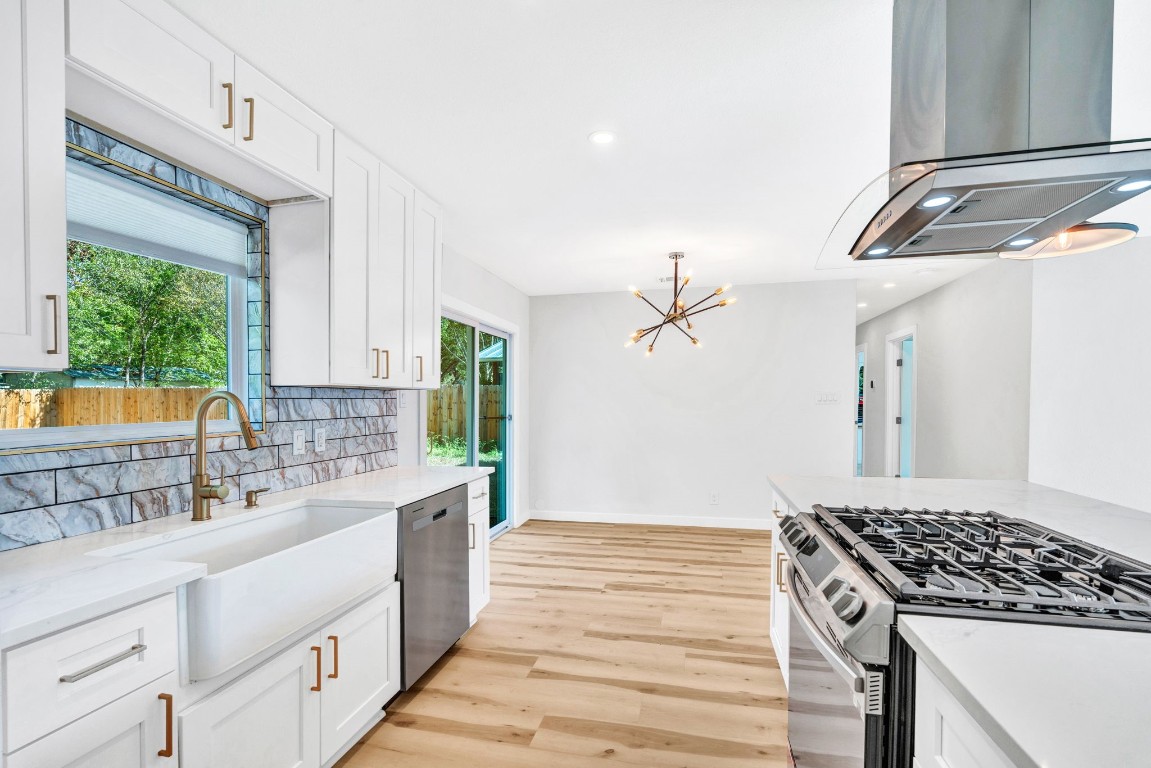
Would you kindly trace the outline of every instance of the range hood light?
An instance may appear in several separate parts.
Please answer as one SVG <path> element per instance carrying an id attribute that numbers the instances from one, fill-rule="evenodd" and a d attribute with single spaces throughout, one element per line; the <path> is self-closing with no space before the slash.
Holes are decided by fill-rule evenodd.
<path id="1" fill-rule="evenodd" d="M 920 203 L 918 207 L 929 209 L 939 208 L 955 200 L 955 195 L 937 195 L 928 198 Z"/>
<path id="2" fill-rule="evenodd" d="M 876 247 L 867 251 L 867 255 L 872 256 L 880 256 L 889 253 L 891 249 L 886 247 Z"/>
<path id="3" fill-rule="evenodd" d="M 1086 223 L 1068 228 L 1055 236 L 1039 242 L 1021 251 L 1008 251 L 999 253 L 1001 258 L 1026 260 L 1078 254 L 1099 250 L 1123 243 L 1135 237 L 1138 232 L 1138 227 L 1130 223 L 1112 222 L 1110 223 Z"/>
<path id="4" fill-rule="evenodd" d="M 1126 182 L 1115 187 L 1112 191 L 1118 193 L 1127 193 L 1141 191 L 1151 187 L 1151 180 L 1137 180 Z"/>
<path id="5" fill-rule="evenodd" d="M 1020 248 L 1032 245 L 1038 241 L 1038 239 L 1033 237 L 1023 237 L 1025 238 L 1020 238 L 1010 241 L 1007 245 L 1011 247 L 1015 247 Z"/>

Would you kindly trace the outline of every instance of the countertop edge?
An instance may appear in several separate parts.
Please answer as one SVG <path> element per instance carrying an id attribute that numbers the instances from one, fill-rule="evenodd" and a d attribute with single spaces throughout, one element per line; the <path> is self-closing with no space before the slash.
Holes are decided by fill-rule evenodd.
<path id="1" fill-rule="evenodd" d="M 940 680 L 949 691 L 993 741 L 1018 768 L 1042 768 L 1009 733 L 986 709 L 939 657 L 935 655 L 930 646 L 914 629 L 915 616 L 900 615 L 897 620 L 897 631 L 908 643 L 916 653 L 917 659 L 921 659 Z"/>

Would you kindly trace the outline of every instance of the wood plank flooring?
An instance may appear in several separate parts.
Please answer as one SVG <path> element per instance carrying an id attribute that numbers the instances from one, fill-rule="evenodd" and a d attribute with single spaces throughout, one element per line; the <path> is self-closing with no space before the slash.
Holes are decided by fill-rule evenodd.
<path id="1" fill-rule="evenodd" d="M 764 531 L 652 526 L 530 522 L 494 541 L 491 551 L 492 600 L 473 629 L 419 683 L 388 706 L 388 716 L 339 763 L 340 768 L 490 768 L 582 768 L 612 762 L 625 766 L 684 768 L 773 768 L 786 766 L 786 693 L 768 635 L 770 536 Z"/>

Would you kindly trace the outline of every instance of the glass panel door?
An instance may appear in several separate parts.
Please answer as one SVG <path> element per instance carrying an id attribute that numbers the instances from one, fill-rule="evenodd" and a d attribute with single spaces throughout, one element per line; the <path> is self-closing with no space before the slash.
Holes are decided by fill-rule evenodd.
<path id="1" fill-rule="evenodd" d="M 441 384 L 439 389 L 427 392 L 427 464 L 434 466 L 474 466 L 475 450 L 473 432 L 474 415 L 473 402 L 475 364 L 474 359 L 475 327 L 445 317 L 441 319 Z"/>
<path id="2" fill-rule="evenodd" d="M 479 466 L 493 467 L 495 471 L 489 477 L 490 523 L 493 533 L 508 528 L 507 481 L 508 477 L 507 456 L 509 424 L 511 417 L 508 411 L 508 338 L 487 328 L 478 331 L 478 434 Z"/>

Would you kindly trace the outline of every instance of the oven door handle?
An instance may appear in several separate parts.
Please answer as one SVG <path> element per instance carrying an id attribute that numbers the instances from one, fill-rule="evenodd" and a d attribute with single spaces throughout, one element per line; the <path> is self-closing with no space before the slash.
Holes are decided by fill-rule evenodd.
<path id="1" fill-rule="evenodd" d="M 799 628 L 793 628 L 788 631 L 802 630 L 837 674 L 849 684 L 854 693 L 862 693 L 865 688 L 865 677 L 855 663 L 844 657 L 817 627 L 814 620 L 807 611 L 795 587 L 794 564 L 790 564 L 784 571 L 783 576 L 785 585 L 790 598 L 790 603 L 796 607 L 793 614 L 799 618 L 803 626 Z"/>

